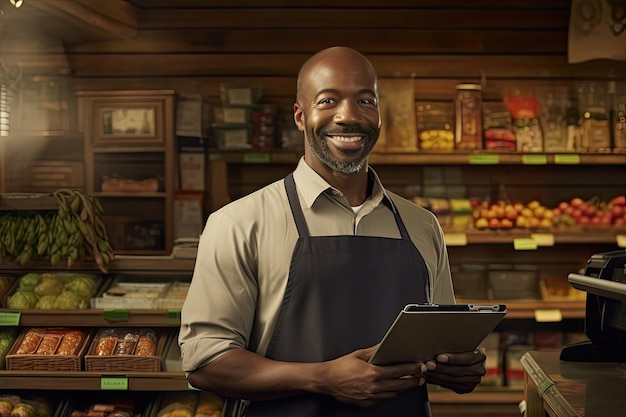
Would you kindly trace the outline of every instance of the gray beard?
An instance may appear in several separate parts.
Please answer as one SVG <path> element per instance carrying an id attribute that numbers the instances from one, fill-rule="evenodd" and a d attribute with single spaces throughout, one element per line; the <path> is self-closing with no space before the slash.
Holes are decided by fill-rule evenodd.
<path id="1" fill-rule="evenodd" d="M 347 161 L 343 161 L 338 159 L 332 154 L 327 145 L 325 140 L 321 140 L 320 142 L 316 142 L 311 134 L 308 134 L 306 141 L 310 151 L 324 164 L 334 171 L 346 175 L 355 174 L 359 172 L 365 167 L 367 160 L 367 154 L 365 154 L 357 160 Z"/>

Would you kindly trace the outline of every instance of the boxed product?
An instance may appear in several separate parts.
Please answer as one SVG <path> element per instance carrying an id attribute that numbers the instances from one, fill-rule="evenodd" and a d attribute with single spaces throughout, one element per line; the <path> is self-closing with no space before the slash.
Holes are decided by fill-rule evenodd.
<path id="1" fill-rule="evenodd" d="M 454 149 L 454 132 L 453 128 L 454 122 L 454 105 L 450 102 L 436 102 L 416 102 L 416 114 L 418 134 L 419 148 L 428 151 L 450 151 Z"/>
<path id="2" fill-rule="evenodd" d="M 466 84 L 458 84 L 456 87 L 455 112 L 455 126 L 456 130 L 455 139 L 455 144 L 457 149 L 468 150 L 483 149 L 482 110 L 482 85 L 468 83 Z"/>
<path id="3" fill-rule="evenodd" d="M 81 358 L 85 351 L 88 344 L 89 334 L 86 330 L 75 328 L 53 327 L 55 328 L 25 328 L 15 341 L 6 357 L 6 369 L 11 370 L 32 370 L 55 371 L 78 371 L 82 370 Z"/>
<path id="4" fill-rule="evenodd" d="M 189 278 L 165 276 L 119 275 L 111 281 L 109 286 L 101 292 L 99 296 L 91 299 L 91 307 L 99 309 L 109 308 L 132 309 L 177 308 L 182 307 L 182 302 L 181 293 L 187 289 Z"/>

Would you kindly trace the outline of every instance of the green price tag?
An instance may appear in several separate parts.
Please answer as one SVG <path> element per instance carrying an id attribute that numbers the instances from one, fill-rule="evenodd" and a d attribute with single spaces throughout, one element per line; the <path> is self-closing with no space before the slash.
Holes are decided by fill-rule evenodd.
<path id="1" fill-rule="evenodd" d="M 522 157 L 522 162 L 523 164 L 534 165 L 543 165 L 547 164 L 547 155 L 543 154 L 524 154 Z"/>
<path id="2" fill-rule="evenodd" d="M 538 246 L 536 241 L 534 239 L 530 238 L 515 238 L 513 242 L 515 251 L 516 250 L 536 250 Z"/>
<path id="3" fill-rule="evenodd" d="M 129 313 L 127 309 L 103 309 L 103 316 L 104 320 L 112 322 L 127 321 L 129 317 Z"/>
<path id="4" fill-rule="evenodd" d="M 209 160 L 221 160 L 223 159 L 223 155 L 220 153 L 209 153 Z"/>
<path id="5" fill-rule="evenodd" d="M 181 310 L 179 309 L 169 309 L 167 312 L 167 321 L 175 323 L 180 322 L 181 316 Z"/>
<path id="6" fill-rule="evenodd" d="M 117 376 L 115 377 L 102 377 L 100 387 L 101 390 L 128 390 L 128 378 L 124 376 Z"/>
<path id="7" fill-rule="evenodd" d="M 499 164 L 499 155 L 493 154 L 477 154 L 469 156 L 469 163 L 471 164 L 486 165 L 490 165 Z"/>
<path id="8" fill-rule="evenodd" d="M 0 326 L 18 326 L 20 322 L 21 314 L 19 311 L 14 312 L 10 311 L 2 311 L 4 312 L 0 312 Z"/>
<path id="9" fill-rule="evenodd" d="M 555 154 L 554 157 L 554 163 L 557 164 L 580 164 L 580 155 L 576 154 Z"/>
<path id="10" fill-rule="evenodd" d="M 538 385 L 538 390 L 542 393 L 543 393 L 548 389 L 554 385 L 554 383 L 552 380 L 548 379 Z"/>
<path id="11" fill-rule="evenodd" d="M 269 163 L 270 161 L 270 154 L 268 153 L 255 152 L 251 152 L 249 153 L 245 153 L 243 156 L 243 162 L 246 163 Z"/>

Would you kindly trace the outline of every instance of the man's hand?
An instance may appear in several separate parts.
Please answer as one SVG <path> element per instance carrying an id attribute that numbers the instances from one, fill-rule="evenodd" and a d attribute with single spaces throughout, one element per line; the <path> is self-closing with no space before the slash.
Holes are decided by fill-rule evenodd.
<path id="1" fill-rule="evenodd" d="M 484 351 L 479 348 L 472 352 L 468 352 L 453 354 L 439 354 L 435 360 L 426 362 L 428 371 L 426 374 L 426 382 L 439 385 L 461 394 L 471 392 L 480 382 L 486 371 L 484 362 L 486 357 Z"/>
<path id="2" fill-rule="evenodd" d="M 425 384 L 424 374 L 426 370 L 426 365 L 422 363 L 411 363 L 398 365 L 380 366 L 372 365 L 368 362 L 375 350 L 375 346 L 370 348 L 359 350 L 347 355 L 325 363 L 318 382 L 323 388 L 323 393 L 330 395 L 341 402 L 362 407 L 366 407 L 376 404 L 382 400 L 395 397 L 399 392 Z"/>

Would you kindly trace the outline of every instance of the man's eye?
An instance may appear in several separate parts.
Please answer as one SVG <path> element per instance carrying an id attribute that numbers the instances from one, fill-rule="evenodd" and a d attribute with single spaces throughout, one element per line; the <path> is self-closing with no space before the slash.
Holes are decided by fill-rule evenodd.
<path id="1" fill-rule="evenodd" d="M 366 104 L 371 104 L 376 105 L 377 101 L 375 99 L 365 98 L 363 99 L 361 99 L 360 102 Z"/>
<path id="2" fill-rule="evenodd" d="M 335 101 L 331 98 L 324 98 L 319 101 L 318 104 L 330 104 L 334 102 Z"/>

